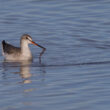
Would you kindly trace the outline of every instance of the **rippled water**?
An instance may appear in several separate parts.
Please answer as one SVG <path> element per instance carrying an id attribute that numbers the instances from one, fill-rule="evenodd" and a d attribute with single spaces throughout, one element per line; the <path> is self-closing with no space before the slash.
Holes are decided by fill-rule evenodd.
<path id="1" fill-rule="evenodd" d="M 39 63 L 39 56 L 41 49 L 37 47 L 31 45 L 32 52 L 34 57 L 34 62 L 26 64 L 25 62 L 21 63 L 4 62 L 3 58 L 1 53 L 0 56 L 0 110 L 60 110 L 109 110 L 110 106 L 110 1 L 108 0 L 44 0 L 0 0 L 0 41 L 5 40 L 14 45 L 19 46 L 19 39 L 22 34 L 27 33 L 31 35 L 34 41 L 47 48 L 46 52 L 42 55 L 41 63 Z"/>

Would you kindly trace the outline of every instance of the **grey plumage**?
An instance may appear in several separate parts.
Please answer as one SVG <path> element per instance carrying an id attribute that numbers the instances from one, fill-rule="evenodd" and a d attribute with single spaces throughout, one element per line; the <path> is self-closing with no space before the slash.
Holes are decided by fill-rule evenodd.
<path id="1" fill-rule="evenodd" d="M 12 45 L 5 42 L 5 40 L 2 41 L 3 52 L 8 54 L 19 53 L 21 52 L 21 49 L 18 47 L 16 47 Z"/>

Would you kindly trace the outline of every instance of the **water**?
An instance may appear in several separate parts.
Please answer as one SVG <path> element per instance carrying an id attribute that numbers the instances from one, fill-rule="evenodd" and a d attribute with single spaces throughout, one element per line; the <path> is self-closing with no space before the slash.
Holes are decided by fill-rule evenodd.
<path id="1" fill-rule="evenodd" d="M 109 110 L 110 106 L 110 5 L 109 7 L 110 1 L 108 0 L 48 0 L 4 0 L 0 0 L 0 41 L 5 40 L 14 45 L 19 46 L 19 39 L 22 34 L 27 33 L 31 35 L 34 41 L 47 48 L 46 52 L 42 55 L 41 63 L 39 63 L 39 56 L 41 49 L 35 46 L 30 46 L 34 57 L 34 61 L 30 64 L 20 63 L 8 63 L 3 61 L 2 53 L 0 56 L 0 110 L 60 110 L 105 110 L 103 109 Z"/>

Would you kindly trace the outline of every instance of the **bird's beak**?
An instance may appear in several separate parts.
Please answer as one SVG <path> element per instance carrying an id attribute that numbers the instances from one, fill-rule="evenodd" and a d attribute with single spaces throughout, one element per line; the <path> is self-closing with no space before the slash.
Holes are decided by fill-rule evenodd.
<path id="1" fill-rule="evenodd" d="M 45 49 L 43 50 L 47 49 L 42 46 L 38 44 L 33 41 L 31 41 L 31 43 L 37 46 L 40 46 L 38 47 Z"/>

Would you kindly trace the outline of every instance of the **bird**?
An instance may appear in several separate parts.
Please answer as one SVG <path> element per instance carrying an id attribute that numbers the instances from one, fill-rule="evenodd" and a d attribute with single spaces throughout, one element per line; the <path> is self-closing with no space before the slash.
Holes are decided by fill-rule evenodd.
<path id="1" fill-rule="evenodd" d="M 20 43 L 20 47 L 16 47 L 8 43 L 4 40 L 2 42 L 2 54 L 4 57 L 6 61 L 32 61 L 33 59 L 33 57 L 30 49 L 28 44 L 33 44 L 37 46 L 38 46 L 44 50 L 47 49 L 42 46 L 38 44 L 33 41 L 31 36 L 28 34 L 24 34 L 21 36 Z"/>

